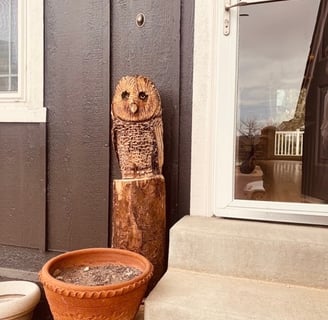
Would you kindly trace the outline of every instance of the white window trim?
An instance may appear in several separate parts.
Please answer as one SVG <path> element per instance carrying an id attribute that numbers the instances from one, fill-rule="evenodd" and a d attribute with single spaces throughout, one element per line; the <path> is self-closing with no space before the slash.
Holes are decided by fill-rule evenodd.
<path id="1" fill-rule="evenodd" d="M 231 28 L 229 37 L 223 35 L 224 0 L 195 0 L 194 64 L 193 91 L 192 140 L 191 177 L 191 215 L 210 216 L 214 215 L 228 217 L 319 224 L 328 224 L 328 205 L 273 202 L 262 202 L 233 199 L 234 177 L 234 135 L 236 82 L 237 36 L 238 8 L 231 9 Z"/>
<path id="2" fill-rule="evenodd" d="M 18 13 L 19 17 L 18 22 L 18 58 L 19 64 L 18 75 L 19 87 L 18 92 L 0 93 L 0 122 L 46 122 L 46 108 L 43 107 L 43 74 L 44 66 L 43 59 L 44 55 L 43 42 L 44 25 L 43 20 L 43 0 L 18 0 Z"/>

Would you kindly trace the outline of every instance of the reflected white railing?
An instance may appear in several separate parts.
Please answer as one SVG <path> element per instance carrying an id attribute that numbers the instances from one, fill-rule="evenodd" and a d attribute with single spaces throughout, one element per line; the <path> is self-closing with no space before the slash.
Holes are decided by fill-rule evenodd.
<path id="1" fill-rule="evenodd" d="M 297 131 L 276 131 L 275 134 L 275 145 L 274 152 L 275 156 L 302 156 L 303 150 L 303 134 L 304 132 L 300 130 L 295 130 Z"/>

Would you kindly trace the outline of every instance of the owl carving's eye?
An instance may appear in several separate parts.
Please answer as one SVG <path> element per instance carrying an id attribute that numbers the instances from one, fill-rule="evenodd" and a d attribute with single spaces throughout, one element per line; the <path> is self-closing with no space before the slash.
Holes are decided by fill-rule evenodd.
<path id="1" fill-rule="evenodd" d="M 139 91 L 139 99 L 144 100 L 145 100 L 149 97 L 148 96 L 145 92 L 141 91 L 140 93 Z"/>
<path id="2" fill-rule="evenodd" d="M 130 94 L 128 93 L 130 92 L 125 91 L 123 92 L 122 92 L 121 96 L 123 100 L 124 100 L 128 99 Z"/>

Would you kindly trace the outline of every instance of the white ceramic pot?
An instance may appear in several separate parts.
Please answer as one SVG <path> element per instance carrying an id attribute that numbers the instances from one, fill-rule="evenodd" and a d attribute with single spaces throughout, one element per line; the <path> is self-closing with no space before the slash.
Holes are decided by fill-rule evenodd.
<path id="1" fill-rule="evenodd" d="M 41 294 L 39 287 L 35 283 L 26 281 L 5 281 L 0 283 L 0 320 L 28 320 L 32 319 L 33 311 L 37 304 L 39 303 Z"/>

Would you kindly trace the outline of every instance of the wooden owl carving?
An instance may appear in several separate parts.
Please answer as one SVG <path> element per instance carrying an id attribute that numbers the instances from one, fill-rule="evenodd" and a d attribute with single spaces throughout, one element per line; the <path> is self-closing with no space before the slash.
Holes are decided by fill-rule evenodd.
<path id="1" fill-rule="evenodd" d="M 111 111 L 113 123 L 112 130 L 112 138 L 114 147 L 118 158 L 119 164 L 123 179 L 141 178 L 154 176 L 162 173 L 162 168 L 164 159 L 163 152 L 163 131 L 162 112 L 160 96 L 154 84 L 147 78 L 143 76 L 126 76 L 121 79 L 117 85 L 113 98 Z"/>

